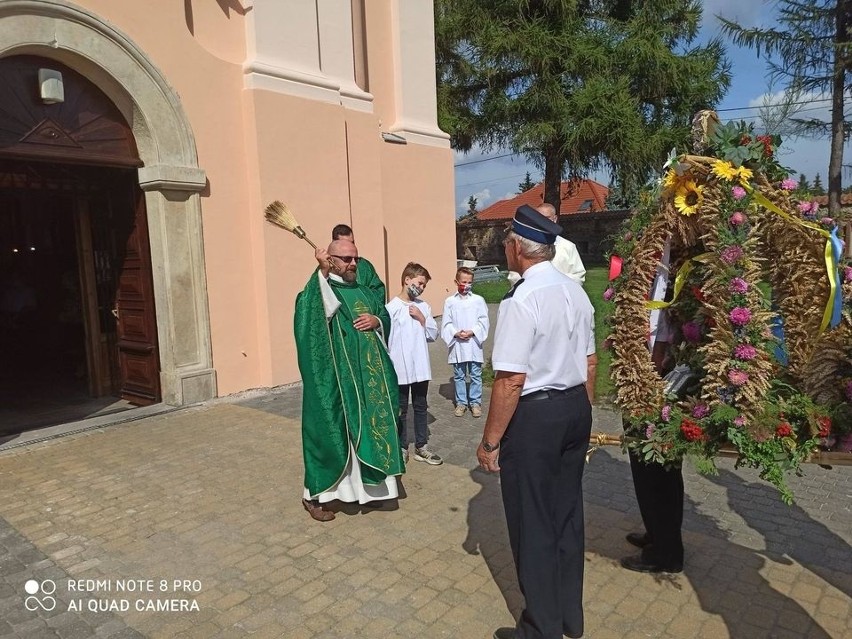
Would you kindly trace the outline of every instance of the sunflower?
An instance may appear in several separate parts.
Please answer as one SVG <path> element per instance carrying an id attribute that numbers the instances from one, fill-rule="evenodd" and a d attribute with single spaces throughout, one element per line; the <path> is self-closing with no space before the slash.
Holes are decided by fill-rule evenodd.
<path id="1" fill-rule="evenodd" d="M 715 160 L 712 165 L 712 173 L 716 176 L 727 181 L 733 181 L 739 171 L 730 162 L 721 160 Z"/>
<path id="2" fill-rule="evenodd" d="M 679 177 L 674 169 L 669 169 L 666 173 L 663 179 L 662 184 L 665 189 L 671 189 L 676 188 L 682 179 L 680 175 Z"/>
<path id="3" fill-rule="evenodd" d="M 677 210 L 683 215 L 687 216 L 695 214 L 701 206 L 703 202 L 703 192 L 704 186 L 699 186 L 693 181 L 689 180 L 680 185 L 677 190 L 674 200 L 674 204 Z"/>

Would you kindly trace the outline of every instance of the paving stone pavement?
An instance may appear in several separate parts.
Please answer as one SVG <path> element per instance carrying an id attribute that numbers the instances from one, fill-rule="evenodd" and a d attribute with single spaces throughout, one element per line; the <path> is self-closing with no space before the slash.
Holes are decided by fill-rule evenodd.
<path id="1" fill-rule="evenodd" d="M 477 470 L 473 452 L 485 419 L 453 416 L 451 376 L 441 344 L 434 344 L 430 408 L 431 447 L 446 458 L 437 468 L 412 461 L 401 481 L 403 498 L 375 509 L 343 505 L 333 523 L 314 523 L 301 507 L 300 387 L 296 386 L 217 400 L 209 404 L 0 451 L 0 638 L 160 637 L 487 638 L 497 626 L 510 625 L 521 604 L 505 530 L 497 477 Z M 734 470 L 731 461 L 721 460 L 717 477 L 706 477 L 686 469 L 685 573 L 658 577 L 623 571 L 617 560 L 632 552 L 623 535 L 640 527 L 627 461 L 619 449 L 608 447 L 592 454 L 585 476 L 586 536 L 585 611 L 588 638 L 839 638 L 852 636 L 852 468 L 807 466 L 805 476 L 790 478 L 798 502 L 789 508 L 750 470 Z M 595 409 L 595 429 L 618 432 L 619 416 L 611 410 Z M 24 587 L 30 579 L 47 588 L 29 596 Z"/>

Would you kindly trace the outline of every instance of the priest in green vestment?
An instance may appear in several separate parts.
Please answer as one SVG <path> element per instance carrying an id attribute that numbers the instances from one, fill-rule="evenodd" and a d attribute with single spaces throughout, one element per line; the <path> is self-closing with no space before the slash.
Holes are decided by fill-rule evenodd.
<path id="1" fill-rule="evenodd" d="M 332 519 L 335 515 L 322 505 L 334 500 L 363 503 L 398 497 L 396 477 L 405 471 L 396 429 L 398 409 L 397 378 L 386 349 L 390 320 L 382 299 L 372 289 L 357 282 L 358 252 L 353 242 L 336 239 L 327 249 L 317 248 L 316 257 L 320 265 L 296 300 L 295 333 L 299 366 L 303 382 L 302 432 L 305 475 L 303 504 L 312 517 L 323 522 Z"/>

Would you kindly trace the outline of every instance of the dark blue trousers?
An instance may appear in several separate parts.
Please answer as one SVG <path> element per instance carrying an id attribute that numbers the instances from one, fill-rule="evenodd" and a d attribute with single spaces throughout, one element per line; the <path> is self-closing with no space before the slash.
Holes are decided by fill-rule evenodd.
<path id="1" fill-rule="evenodd" d="M 516 626 L 517 639 L 561 639 L 563 635 L 581 637 L 584 629 L 582 602 L 584 563 L 584 526 L 582 479 L 591 428 L 591 407 L 584 387 L 579 385 L 566 394 L 549 399 L 520 402 L 501 442 L 499 462 L 501 469 L 501 487 L 510 541 L 521 591 L 525 598 L 525 608 Z"/>

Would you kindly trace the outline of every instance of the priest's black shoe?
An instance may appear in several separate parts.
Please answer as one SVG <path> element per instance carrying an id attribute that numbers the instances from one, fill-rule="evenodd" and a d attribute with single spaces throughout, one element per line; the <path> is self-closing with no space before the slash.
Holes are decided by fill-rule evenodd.
<path id="1" fill-rule="evenodd" d="M 623 567 L 629 570 L 642 573 L 680 573 L 683 569 L 682 565 L 673 565 L 669 566 L 648 562 L 639 555 L 623 558 L 620 563 Z"/>
<path id="2" fill-rule="evenodd" d="M 506 627 L 502 627 L 493 632 L 493 639 L 515 639 L 515 628 Z"/>
<path id="3" fill-rule="evenodd" d="M 642 548 L 650 544 L 650 539 L 647 533 L 643 533 L 631 532 L 626 535 L 626 540 L 631 544 L 637 547 Z"/>

